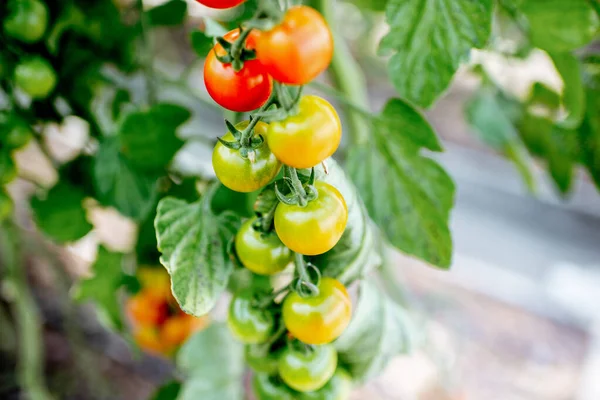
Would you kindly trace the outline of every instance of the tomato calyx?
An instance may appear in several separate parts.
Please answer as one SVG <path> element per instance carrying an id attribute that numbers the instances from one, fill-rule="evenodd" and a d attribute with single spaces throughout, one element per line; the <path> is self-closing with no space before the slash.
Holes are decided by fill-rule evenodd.
<path id="1" fill-rule="evenodd" d="M 284 175 L 283 180 L 291 194 L 284 194 L 279 187 L 277 183 L 275 185 L 275 192 L 278 199 L 281 202 L 288 205 L 298 205 L 302 207 L 306 206 L 311 201 L 317 199 L 318 193 L 314 186 L 315 178 L 315 172 L 314 168 L 311 169 L 311 173 L 307 184 L 305 186 L 300 180 L 296 168 L 284 166 Z"/>
<path id="2" fill-rule="evenodd" d="M 235 71 L 237 72 L 241 71 L 244 65 L 244 61 L 248 61 L 256 59 L 256 54 L 255 50 L 246 48 L 245 43 L 252 30 L 252 28 L 245 29 L 240 27 L 240 32 L 238 38 L 233 43 L 228 41 L 223 37 L 217 37 L 216 39 L 226 52 L 225 56 L 217 54 L 216 57 L 219 61 L 225 64 L 231 64 Z"/>
<path id="3" fill-rule="evenodd" d="M 319 286 L 321 279 L 321 274 L 318 268 L 311 263 L 306 263 L 303 255 L 299 253 L 295 253 L 295 257 L 294 262 L 295 262 L 297 278 L 293 284 L 294 291 L 302 297 L 311 297 L 319 295 Z M 311 271 L 314 274 L 314 280 L 310 275 Z"/>

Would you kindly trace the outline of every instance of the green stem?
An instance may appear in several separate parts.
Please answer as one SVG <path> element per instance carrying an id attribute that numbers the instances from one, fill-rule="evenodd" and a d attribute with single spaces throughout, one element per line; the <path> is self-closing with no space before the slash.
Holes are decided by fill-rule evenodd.
<path id="1" fill-rule="evenodd" d="M 347 99 L 361 109 L 369 110 L 368 94 L 365 76 L 361 68 L 351 53 L 350 49 L 344 39 L 340 34 L 336 25 L 336 0 L 313 0 L 314 7 L 323 14 L 331 29 L 334 37 L 335 44 L 333 58 L 330 67 L 330 72 L 336 86 Z M 363 118 L 363 116 L 346 107 L 346 112 L 351 140 L 357 145 L 365 144 L 369 139 L 369 133 L 370 129 L 369 122 Z"/>
<path id="2" fill-rule="evenodd" d="M 147 13 L 143 9 L 143 0 L 138 0 L 137 4 L 140 14 L 140 23 L 141 37 L 144 54 L 143 67 L 145 73 L 148 95 L 148 101 L 149 105 L 155 104 L 157 100 L 157 90 L 154 66 L 153 46 L 148 28 L 149 24 Z"/>
<path id="3" fill-rule="evenodd" d="M 294 255 L 294 261 L 296 269 L 298 276 L 298 283 L 296 286 L 296 290 L 300 296 L 316 296 L 319 294 L 319 290 L 317 286 L 311 282 L 311 279 L 308 273 L 306 264 L 304 258 L 302 254 L 296 252 Z M 309 293 L 307 294 L 301 289 L 304 287 L 308 288 Z"/>
<path id="4" fill-rule="evenodd" d="M 16 234 L 14 226 L 0 227 L 0 253 L 2 257 L 2 261 L 7 271 L 6 281 L 13 284 L 15 295 L 12 301 L 13 312 L 19 337 L 18 375 L 21 386 L 26 398 L 33 400 L 51 400 L 52 398 L 44 383 L 43 364 L 43 353 L 41 323 L 38 310 L 27 283 L 24 266 L 20 259 L 20 253 L 15 240 Z"/>
<path id="5" fill-rule="evenodd" d="M 307 195 L 305 190 L 298 176 L 297 171 L 295 168 L 286 165 L 284 168 L 287 175 L 291 180 L 292 186 L 294 191 L 300 199 L 306 199 Z"/>

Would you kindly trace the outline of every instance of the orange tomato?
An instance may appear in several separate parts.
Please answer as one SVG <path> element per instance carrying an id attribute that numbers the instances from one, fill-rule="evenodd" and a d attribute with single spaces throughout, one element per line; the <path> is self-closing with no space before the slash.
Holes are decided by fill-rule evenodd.
<path id="1" fill-rule="evenodd" d="M 138 329 L 134 332 L 134 339 L 137 344 L 143 349 L 149 352 L 157 354 L 162 354 L 165 352 L 165 348 L 162 343 L 157 329 L 153 327 L 149 326 L 145 326 Z"/>
<path id="2" fill-rule="evenodd" d="M 249 38 L 248 43 L 256 49 L 258 58 L 275 80 L 285 84 L 298 85 L 303 85 L 313 80 L 329 66 L 333 55 L 333 37 L 327 24 L 321 14 L 311 7 L 301 5 L 290 8 L 286 13 L 281 23 L 270 30 L 261 33 Z"/>
<path id="3" fill-rule="evenodd" d="M 158 299 L 150 292 L 143 290 L 142 291 L 128 299 L 126 306 L 127 312 L 135 325 L 154 326 L 158 325 L 164 322 L 168 315 L 168 306 L 166 302 Z"/>

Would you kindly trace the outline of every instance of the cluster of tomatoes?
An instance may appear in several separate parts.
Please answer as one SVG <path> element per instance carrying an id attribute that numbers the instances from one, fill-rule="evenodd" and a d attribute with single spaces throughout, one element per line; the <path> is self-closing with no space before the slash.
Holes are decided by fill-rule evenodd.
<path id="1" fill-rule="evenodd" d="M 179 307 L 171 292 L 169 276 L 163 268 L 154 268 L 142 267 L 138 272 L 138 276 L 141 286 L 141 290 L 127 300 L 126 308 L 128 316 L 132 325 L 134 338 L 137 344 L 142 348 L 150 352 L 161 355 L 170 355 L 193 333 L 205 327 L 207 323 L 207 317 L 198 318 L 184 313 Z"/>
<path id="2" fill-rule="evenodd" d="M 332 342 L 341 335 L 350 322 L 352 305 L 347 291 L 342 283 L 332 277 L 321 277 L 317 267 L 306 263 L 304 256 L 315 256 L 331 250 L 343 235 L 348 217 L 346 202 L 340 192 L 328 183 L 314 180 L 314 169 L 337 150 L 341 139 L 341 122 L 335 110 L 325 99 L 311 95 L 300 96 L 301 86 L 310 82 L 328 67 L 333 53 L 333 38 L 326 21 L 316 10 L 302 5 L 289 8 L 266 29 L 244 25 L 220 38 L 207 57 L 204 69 L 205 84 L 211 97 L 224 108 L 238 112 L 250 112 L 251 119 L 234 126 L 228 123 L 229 132 L 216 143 L 212 159 L 214 170 L 221 183 L 237 192 L 255 192 L 276 180 L 283 166 L 284 178 L 276 181 L 277 202 L 274 212 L 247 220 L 237 233 L 234 242 L 236 255 L 243 266 L 257 275 L 276 275 L 295 261 L 296 271 L 294 280 L 280 292 L 287 295 L 277 303 L 278 292 L 266 296 L 251 288 L 235 294 L 229 307 L 228 324 L 235 337 L 247 345 L 247 362 L 255 370 L 254 387 L 258 399 L 344 399 L 349 396 L 351 381 L 349 375 L 338 366 L 337 353 Z M 223 8 L 236 5 L 243 1 L 215 1 L 199 0 L 203 4 Z M 309 182 L 300 181 L 297 169 L 313 169 Z M 264 123 L 261 119 L 264 115 L 277 116 Z M 289 194 L 280 191 L 279 185 L 287 185 Z M 290 102 L 291 93 L 299 93 L 294 101 Z"/>

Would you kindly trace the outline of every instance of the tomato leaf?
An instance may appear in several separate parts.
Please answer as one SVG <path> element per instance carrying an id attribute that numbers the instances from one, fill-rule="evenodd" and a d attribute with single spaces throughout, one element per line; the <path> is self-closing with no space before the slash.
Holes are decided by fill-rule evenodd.
<path id="1" fill-rule="evenodd" d="M 94 167 L 94 184 L 98 195 L 98 199 L 103 205 L 115 207 L 122 215 L 141 221 L 146 217 L 155 203 L 157 195 L 157 176 L 149 175 L 136 170 L 131 164 L 119 151 L 119 144 L 117 138 L 109 137 L 102 141 L 95 159 Z"/>
<path id="2" fill-rule="evenodd" d="M 552 53 L 550 55 L 557 70 L 561 76 L 564 86 L 562 98 L 562 102 L 568 115 L 558 123 L 565 128 L 576 128 L 580 125 L 585 113 L 585 89 L 583 85 L 581 66 L 579 60 L 573 55 L 569 53 Z"/>
<path id="3" fill-rule="evenodd" d="M 183 146 L 183 141 L 176 136 L 176 129 L 190 118 L 190 112 L 185 108 L 170 104 L 157 104 L 148 110 L 129 114 L 120 127 L 119 136 L 121 144 L 121 151 L 130 161 L 133 166 L 138 169 L 152 172 L 164 170 L 175 154 Z"/>
<path id="4" fill-rule="evenodd" d="M 448 225 L 449 215 L 454 199 L 454 183 L 444 170 L 434 161 L 418 153 L 422 147 L 436 150 L 437 139 L 428 137 L 436 135 L 425 120 L 416 118 L 417 112 L 405 102 L 402 113 L 396 113 L 400 100 L 394 99 L 388 103 L 381 116 L 373 121 L 373 139 L 368 144 L 351 148 L 348 155 L 347 166 L 349 174 L 355 183 L 372 219 L 382 230 L 393 245 L 404 252 L 418 257 L 438 267 L 446 268 L 450 265 L 452 253 L 452 240 Z M 403 131 L 397 127 L 410 126 L 410 131 Z"/>
<path id="5" fill-rule="evenodd" d="M 123 284 L 128 276 L 123 272 L 122 265 L 123 254 L 112 252 L 100 245 L 96 260 L 92 267 L 93 276 L 80 282 L 75 291 L 75 298 L 81 301 L 89 300 L 95 303 L 100 314 L 109 326 L 120 331 L 123 327 L 121 308 L 118 297 L 118 290 Z"/>
<path id="6" fill-rule="evenodd" d="M 485 46 L 490 34 L 493 4 L 493 0 L 440 0 L 433 2 L 426 0 L 389 0 L 386 9 L 386 18 L 391 30 L 382 40 L 379 47 L 379 55 L 391 55 L 388 66 L 390 77 L 395 88 L 402 97 L 422 107 L 428 107 L 445 91 L 460 64 L 467 59 L 471 48 L 481 48 Z"/>
<path id="7" fill-rule="evenodd" d="M 326 175 L 321 165 L 316 167 L 316 179 L 324 181 L 337 188 L 345 199 L 348 209 L 348 222 L 342 237 L 333 249 L 321 255 L 308 259 L 319 268 L 324 276 L 334 277 L 346 285 L 357 279 L 361 278 L 378 267 L 381 263 L 381 258 L 377 251 L 375 240 L 377 233 L 368 216 L 367 210 L 358 196 L 355 186 L 347 177 L 343 170 L 333 159 L 326 160 L 328 171 Z M 311 171 L 307 170 L 302 172 L 306 176 Z"/>
<path id="8" fill-rule="evenodd" d="M 478 134 L 481 140 L 498 151 L 504 154 L 514 163 L 528 187 L 532 192 L 536 190 L 536 185 L 535 178 L 532 172 L 534 162 L 527 150 L 510 118 L 505 114 L 505 109 L 497 98 L 497 94 L 495 90 L 491 88 L 485 88 L 481 90 L 470 100 L 465 109 L 467 119 Z"/>
<path id="9" fill-rule="evenodd" d="M 528 21 L 530 38 L 533 45 L 548 51 L 557 52 L 567 52 L 583 46 L 593 39 L 600 27 L 600 21 L 598 15 L 588 0 L 524 0 L 519 8 Z"/>
<path id="10" fill-rule="evenodd" d="M 578 141 L 581 149 L 583 162 L 593 180 L 600 190 L 600 115 L 598 111 L 600 108 L 600 86 L 589 87 L 586 93 L 586 97 L 587 109 L 585 117 L 581 126 L 578 130 Z"/>
<path id="11" fill-rule="evenodd" d="M 240 219 L 232 213 L 214 214 L 210 206 L 212 196 L 210 192 L 197 202 L 189 204 L 184 201 L 170 197 L 162 199 L 158 205 L 155 226 L 159 250 L 162 254 L 160 260 L 171 276 L 173 293 L 183 311 L 200 317 L 209 312 L 225 289 L 234 266 L 228 256 L 227 245 L 239 227 Z"/>
<path id="12" fill-rule="evenodd" d="M 151 398 L 151 400 L 176 400 L 181 390 L 182 384 L 177 381 L 171 381 L 158 388 Z"/>
<path id="13" fill-rule="evenodd" d="M 370 280 L 361 281 L 359 299 L 353 314 L 350 324 L 346 330 L 334 343 L 338 353 L 340 363 L 347 368 L 356 382 L 363 382 L 375 376 L 382 371 L 391 359 L 400 353 L 406 353 L 416 346 L 418 339 L 421 335 L 413 318 L 408 311 L 390 299 L 376 283 Z"/>
<path id="14" fill-rule="evenodd" d="M 198 56 L 198 57 L 205 58 L 214 46 L 214 42 L 213 37 L 209 36 L 204 32 L 200 31 L 195 31 L 190 34 L 190 39 L 192 47 Z"/>
<path id="15" fill-rule="evenodd" d="M 243 384 L 244 364 L 244 356 L 243 345 L 234 339 L 226 325 L 222 323 L 213 323 L 206 329 L 197 333 L 187 341 L 179 351 L 176 361 L 177 368 L 187 377 L 181 389 L 178 400 L 242 400 L 244 396 Z"/>
<path id="16" fill-rule="evenodd" d="M 60 243 L 68 242 L 72 242 L 80 239 L 90 232 L 93 227 L 88 221 L 86 217 L 86 212 L 83 206 L 83 201 L 85 196 L 82 190 L 65 182 L 60 182 L 49 190 L 44 200 L 38 197 L 31 200 L 31 205 L 35 218 L 37 224 L 40 229 L 54 240 Z"/>
<path id="17" fill-rule="evenodd" d="M 171 0 L 167 2 L 151 9 L 146 12 L 150 24 L 157 26 L 176 26 L 182 24 L 186 16 L 187 10 L 187 3 L 183 0 Z"/>

